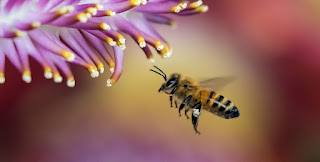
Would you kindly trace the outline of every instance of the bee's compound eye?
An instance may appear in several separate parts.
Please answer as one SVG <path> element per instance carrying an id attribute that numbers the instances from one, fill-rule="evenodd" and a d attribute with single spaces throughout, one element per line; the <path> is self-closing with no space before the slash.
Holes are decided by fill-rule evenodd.
<path id="1" fill-rule="evenodd" d="M 169 86 L 171 86 L 177 82 L 176 79 L 173 78 L 169 80 L 166 84 L 167 88 Z"/>

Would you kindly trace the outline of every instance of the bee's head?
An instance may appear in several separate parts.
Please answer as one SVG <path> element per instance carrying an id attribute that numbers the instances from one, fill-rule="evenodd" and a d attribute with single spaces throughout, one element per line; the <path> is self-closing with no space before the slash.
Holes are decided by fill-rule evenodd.
<path id="1" fill-rule="evenodd" d="M 177 84 L 179 80 L 180 76 L 181 75 L 177 73 L 173 73 L 169 78 L 168 80 L 167 77 L 165 73 L 160 69 L 156 66 L 153 67 L 157 68 L 160 72 L 158 72 L 154 70 L 150 69 L 150 71 L 154 72 L 160 75 L 164 78 L 165 82 L 163 83 L 158 91 L 159 92 L 163 91 L 168 94 L 171 92 L 174 87 L 176 87 Z"/>
<path id="2" fill-rule="evenodd" d="M 158 91 L 159 92 L 163 91 L 164 92 L 168 94 L 172 91 L 173 88 L 177 86 L 179 80 L 181 75 L 177 73 L 173 73 L 168 80 L 167 80 L 163 83 Z"/>

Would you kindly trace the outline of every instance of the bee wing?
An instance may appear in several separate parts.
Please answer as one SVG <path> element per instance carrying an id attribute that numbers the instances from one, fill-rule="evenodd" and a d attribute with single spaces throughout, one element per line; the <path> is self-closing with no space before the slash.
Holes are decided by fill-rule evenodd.
<path id="1" fill-rule="evenodd" d="M 220 91 L 229 84 L 236 80 L 236 77 L 231 76 L 227 76 L 225 77 L 217 77 L 205 80 L 200 82 L 200 86 L 205 87 L 203 88 L 208 88 L 212 89 L 216 91 Z"/>

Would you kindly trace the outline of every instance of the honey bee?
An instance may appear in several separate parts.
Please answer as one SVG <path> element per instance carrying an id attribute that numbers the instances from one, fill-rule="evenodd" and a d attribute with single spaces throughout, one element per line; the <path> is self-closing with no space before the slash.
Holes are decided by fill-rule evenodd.
<path id="1" fill-rule="evenodd" d="M 165 82 L 161 86 L 158 92 L 163 92 L 169 95 L 170 103 L 171 107 L 173 107 L 172 102 L 174 100 L 176 109 L 180 103 L 179 110 L 179 118 L 181 115 L 181 110 L 185 107 L 185 115 L 189 120 L 189 116 L 187 114 L 190 109 L 192 109 L 192 123 L 196 134 L 200 134 L 197 128 L 201 111 L 203 109 L 216 115 L 223 118 L 228 119 L 239 117 L 240 114 L 237 107 L 228 99 L 222 95 L 211 89 L 212 86 L 218 88 L 222 83 L 224 79 L 218 78 L 214 78 L 200 82 L 198 82 L 190 78 L 186 77 L 181 74 L 177 73 L 173 73 L 168 79 L 165 73 L 161 69 L 156 66 L 153 66 L 161 72 L 150 69 L 150 71 L 154 72 L 160 75 L 164 78 Z"/>

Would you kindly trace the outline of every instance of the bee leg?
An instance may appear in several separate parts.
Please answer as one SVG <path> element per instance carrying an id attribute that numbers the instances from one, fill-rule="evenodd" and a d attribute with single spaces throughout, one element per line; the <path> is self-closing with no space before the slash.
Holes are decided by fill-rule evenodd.
<path id="1" fill-rule="evenodd" d="M 200 112 L 201 112 L 202 104 L 203 103 L 199 102 L 197 103 L 193 106 L 191 107 L 193 108 L 192 115 L 192 122 L 194 129 L 195 130 L 196 134 L 200 134 L 200 133 L 197 129 L 199 120 Z"/>
<path id="2" fill-rule="evenodd" d="M 190 94 L 189 96 L 185 98 L 182 104 L 180 105 L 179 110 L 179 118 L 181 115 L 181 111 L 184 107 L 186 103 L 187 105 L 190 101 L 192 97 Z"/>
<path id="3" fill-rule="evenodd" d="M 174 87 L 170 93 L 170 106 L 173 107 L 172 105 L 172 101 L 173 95 L 176 91 L 177 89 L 177 87 Z"/>
<path id="4" fill-rule="evenodd" d="M 177 105 L 177 101 L 175 99 L 175 108 L 179 107 Z"/>
<path id="5" fill-rule="evenodd" d="M 188 117 L 187 113 L 190 109 L 191 108 L 186 108 L 185 111 L 185 115 L 187 118 L 188 119 L 189 119 L 189 115 Z"/>
<path id="6" fill-rule="evenodd" d="M 181 117 L 181 112 L 180 112 L 183 108 L 183 107 L 186 105 L 182 103 L 179 108 L 179 117 Z"/>

